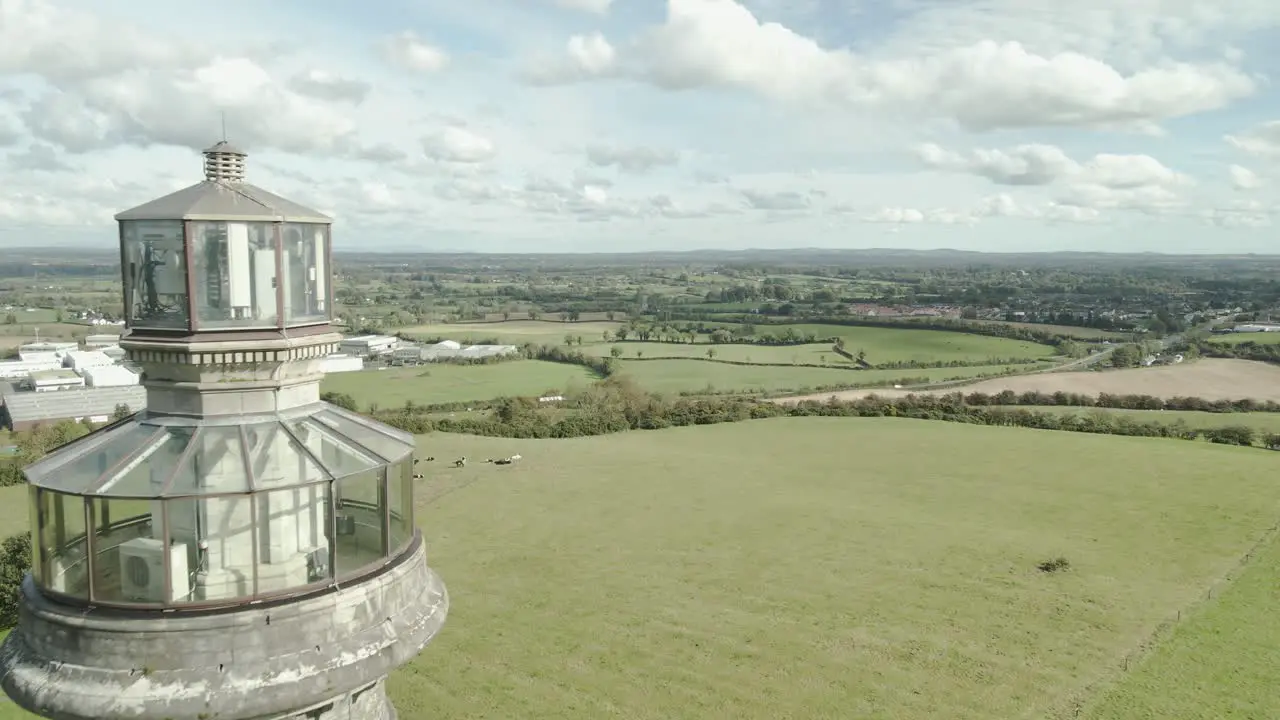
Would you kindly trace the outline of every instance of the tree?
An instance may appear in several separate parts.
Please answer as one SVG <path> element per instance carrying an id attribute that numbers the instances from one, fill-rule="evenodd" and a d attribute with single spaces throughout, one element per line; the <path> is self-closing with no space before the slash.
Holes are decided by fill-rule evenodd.
<path id="1" fill-rule="evenodd" d="M 5 324 L 13 325 L 17 323 L 17 318 L 15 314 L 10 313 L 5 316 Z"/>
<path id="2" fill-rule="evenodd" d="M 564 337 L 564 344 L 567 346 L 572 346 L 574 343 L 574 336 L 570 334 L 566 334 Z"/>
<path id="3" fill-rule="evenodd" d="M 25 532 L 6 538 L 0 545 L 0 630 L 6 630 L 16 626 L 18 621 L 19 593 L 23 578 L 30 569 L 32 550 L 30 532 Z"/>
<path id="4" fill-rule="evenodd" d="M 528 311 L 528 319 L 536 321 L 539 317 L 539 312 L 532 309 Z"/>
<path id="5" fill-rule="evenodd" d="M 708 359 L 714 359 L 717 353 L 715 347 L 709 347 L 706 352 Z"/>
<path id="6" fill-rule="evenodd" d="M 116 405 L 112 414 L 111 419 L 113 422 L 122 420 L 131 416 L 134 414 L 127 404 L 120 403 Z"/>
<path id="7" fill-rule="evenodd" d="M 860 348 L 856 354 L 855 359 L 857 363 L 861 364 L 865 363 L 866 359 L 866 352 Z"/>
<path id="8" fill-rule="evenodd" d="M 325 392 L 321 394 L 321 400 L 353 412 L 358 412 L 358 407 L 356 402 L 352 396 L 345 393 Z"/>
<path id="9" fill-rule="evenodd" d="M 623 353 L 622 349 L 615 345 L 610 349 L 610 355 L 614 358 L 619 358 Z"/>

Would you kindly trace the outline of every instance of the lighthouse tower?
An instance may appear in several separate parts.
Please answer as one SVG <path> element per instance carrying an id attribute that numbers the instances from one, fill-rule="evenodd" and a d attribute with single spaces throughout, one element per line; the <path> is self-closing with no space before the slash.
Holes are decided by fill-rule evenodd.
<path id="1" fill-rule="evenodd" d="M 413 436 L 320 401 L 321 361 L 341 340 L 332 328 L 331 218 L 244 182 L 245 153 L 222 141 L 204 152 L 204 181 L 117 215 L 127 331 L 119 344 L 142 370 L 148 409 L 66 445 L 27 468 L 34 553 L 32 571 L 21 587 L 21 622 L 0 648 L 0 676 L 4 691 L 24 709 L 55 720 L 284 720 L 384 720 L 397 717 L 385 693 L 385 676 L 420 653 L 444 623 L 448 602 L 445 586 L 430 568 L 414 519 Z"/>

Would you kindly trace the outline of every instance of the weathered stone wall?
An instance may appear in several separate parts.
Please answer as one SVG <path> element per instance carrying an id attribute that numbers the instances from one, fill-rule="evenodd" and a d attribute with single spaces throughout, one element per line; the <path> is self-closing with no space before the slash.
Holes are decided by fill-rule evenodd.
<path id="1" fill-rule="evenodd" d="M 322 720 L 387 720 L 396 716 L 386 697 L 383 679 L 393 669 L 415 657 L 441 628 L 448 610 L 448 595 L 439 577 L 428 566 L 420 538 L 406 556 L 377 575 L 355 584 L 291 602 L 265 603 L 238 610 L 197 614 L 85 609 L 53 603 L 39 594 L 28 577 L 23 587 L 23 609 L 19 624 L 0 649 L 0 685 L 20 706 L 53 720 L 257 720 L 313 717 Z"/>

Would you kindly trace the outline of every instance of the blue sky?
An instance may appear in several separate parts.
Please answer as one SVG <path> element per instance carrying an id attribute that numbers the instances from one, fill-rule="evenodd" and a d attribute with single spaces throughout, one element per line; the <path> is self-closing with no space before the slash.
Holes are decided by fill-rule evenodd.
<path id="1" fill-rule="evenodd" d="M 111 244 L 113 213 L 200 180 L 199 149 L 217 139 L 224 112 L 231 138 L 249 150 L 249 181 L 334 215 L 339 247 L 550 252 L 763 247 L 861 247 L 1270 253 L 1280 196 L 1280 94 L 1268 73 L 1280 65 L 1280 4 L 1270 0 L 1078 0 L 1069 4 L 1032 0 L 420 0 L 204 3 L 148 0 L 0 0 L 0 246 Z"/>

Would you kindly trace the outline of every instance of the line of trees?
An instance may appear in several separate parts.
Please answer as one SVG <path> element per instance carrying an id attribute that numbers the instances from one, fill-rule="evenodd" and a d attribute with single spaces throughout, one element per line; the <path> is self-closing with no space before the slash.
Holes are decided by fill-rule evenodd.
<path id="1" fill-rule="evenodd" d="M 1244 446 L 1260 445 L 1280 450 L 1280 434 L 1261 435 L 1246 425 L 1196 429 L 1179 420 L 1171 423 L 1138 420 L 1131 416 L 1102 413 L 1067 414 L 1017 407 L 1017 403 L 1087 407 L 1141 407 L 1146 396 L 1101 396 L 1090 404 L 1076 397 L 1070 402 L 1040 402 L 1046 398 L 954 393 L 943 395 L 911 395 L 901 398 L 867 397 L 850 401 L 810 401 L 787 405 L 734 396 L 694 397 L 671 397 L 645 392 L 624 376 L 611 378 L 586 389 L 552 412 L 531 398 L 506 398 L 489 404 L 487 414 L 474 414 L 469 417 L 430 419 L 430 409 L 403 408 L 376 413 L 379 419 L 413 433 L 437 431 L 489 436 L 531 438 L 561 438 L 787 416 L 898 417 L 1103 434 L 1186 439 Z M 1242 401 L 1231 403 L 1186 398 L 1167 401 L 1171 408 L 1208 409 L 1212 412 L 1233 412 L 1255 407 Z"/>

